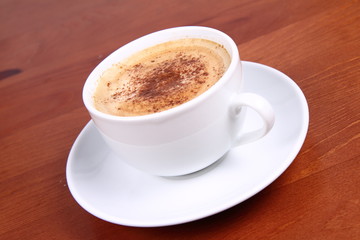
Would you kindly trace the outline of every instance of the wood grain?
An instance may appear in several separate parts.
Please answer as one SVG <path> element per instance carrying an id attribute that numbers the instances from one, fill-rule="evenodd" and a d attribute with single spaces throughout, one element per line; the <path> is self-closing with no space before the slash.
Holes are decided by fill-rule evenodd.
<path id="1" fill-rule="evenodd" d="M 360 3 L 356 0 L 296 0 L 292 1 L 280 0 L 195 1 L 165 0 L 108 1 L 2 0 L 0 4 L 0 224 L 0 239 L 360 239 L 360 66 Z M 229 34 L 236 42 L 242 59 L 262 63 L 278 69 L 291 77 L 302 89 L 308 101 L 310 112 L 310 123 L 307 138 L 301 151 L 287 171 L 262 192 L 230 209 L 210 217 L 186 224 L 157 228 L 140 228 L 120 226 L 105 222 L 87 213 L 75 202 L 67 187 L 65 169 L 68 153 L 75 139 L 90 118 L 83 106 L 81 94 L 83 84 L 87 76 L 95 66 L 111 52 L 134 39 L 157 30 L 181 25 L 199 25 L 213 27 Z"/>

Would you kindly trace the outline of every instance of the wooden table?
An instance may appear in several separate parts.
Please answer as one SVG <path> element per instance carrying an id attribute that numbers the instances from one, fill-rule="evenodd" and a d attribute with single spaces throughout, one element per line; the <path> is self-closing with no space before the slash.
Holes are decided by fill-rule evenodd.
<path id="1" fill-rule="evenodd" d="M 2 0 L 0 4 L 0 223 L 0 239 L 11 239 L 360 239 L 360 13 L 360 3 L 354 0 L 257 0 L 221 1 L 217 0 L 177 1 L 90 1 Z M 181 25 L 200 25 L 216 28 L 229 34 L 237 43 L 243 60 L 258 62 L 276 68 L 291 77 L 302 89 L 308 101 L 310 112 L 310 122 L 308 134 L 303 147 L 293 163 L 276 181 L 252 198 L 216 215 L 193 222 L 168 227 L 148 228 L 127 227 L 108 223 L 89 214 L 78 205 L 70 193 L 67 184 L 65 170 L 68 155 L 74 141 L 81 130 L 90 119 L 81 99 L 82 86 L 87 76 L 94 67 L 111 52 L 128 42 L 153 31 Z"/>

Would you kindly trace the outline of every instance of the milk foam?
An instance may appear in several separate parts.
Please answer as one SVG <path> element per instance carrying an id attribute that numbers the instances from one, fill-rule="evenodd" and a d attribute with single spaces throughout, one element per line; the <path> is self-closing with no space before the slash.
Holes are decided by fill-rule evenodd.
<path id="1" fill-rule="evenodd" d="M 98 82 L 98 85 L 94 94 L 94 106 L 100 111 L 109 114 L 119 116 L 137 116 L 150 114 L 166 110 L 175 107 L 188 101 L 200 95 L 216 83 L 225 72 L 230 64 L 230 56 L 224 47 L 214 42 L 203 39 L 192 39 L 186 38 L 160 44 L 141 51 L 119 63 L 115 64 L 104 72 Z"/>

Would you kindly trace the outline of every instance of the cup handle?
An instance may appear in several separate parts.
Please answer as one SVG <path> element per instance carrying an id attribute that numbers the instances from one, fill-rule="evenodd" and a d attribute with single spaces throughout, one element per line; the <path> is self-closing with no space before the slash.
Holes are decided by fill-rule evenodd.
<path id="1" fill-rule="evenodd" d="M 231 106 L 231 113 L 234 117 L 238 116 L 240 112 L 242 107 L 249 107 L 256 111 L 259 114 L 263 121 L 263 126 L 259 129 L 244 133 L 237 137 L 233 145 L 235 147 L 247 143 L 255 141 L 265 136 L 272 128 L 274 124 L 275 120 L 275 116 L 274 111 L 272 107 L 268 101 L 264 98 L 256 94 L 252 93 L 239 93 L 235 98 Z"/>

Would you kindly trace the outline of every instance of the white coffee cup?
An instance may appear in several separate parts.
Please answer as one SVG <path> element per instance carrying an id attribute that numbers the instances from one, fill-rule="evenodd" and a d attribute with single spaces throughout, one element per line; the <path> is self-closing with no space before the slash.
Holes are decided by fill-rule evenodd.
<path id="1" fill-rule="evenodd" d="M 102 61 L 91 73 L 86 80 L 83 90 L 83 100 L 97 128 L 112 151 L 118 155 L 120 159 L 126 161 L 129 165 L 148 173 L 161 176 L 175 176 L 187 174 L 200 170 L 214 163 L 232 148 L 248 142 L 254 141 L 266 135 L 271 129 L 274 123 L 274 113 L 270 104 L 262 97 L 253 93 L 242 93 L 243 82 L 241 62 L 236 44 L 229 36 L 220 31 L 206 27 L 188 26 L 168 29 L 152 33 L 127 44 L 115 51 Z M 154 45 L 182 38 L 201 38 L 211 40 L 224 46 L 232 58 L 229 68 L 217 83 L 201 95 L 183 104 L 162 112 L 142 116 L 128 117 L 122 117 L 106 114 L 95 109 L 93 102 L 93 96 L 98 80 L 103 72 L 114 64 L 119 62 L 137 52 Z M 263 125 L 257 130 L 242 134 L 239 133 L 244 121 L 245 114 L 244 107 L 249 107 L 255 110 L 263 120 Z"/>

